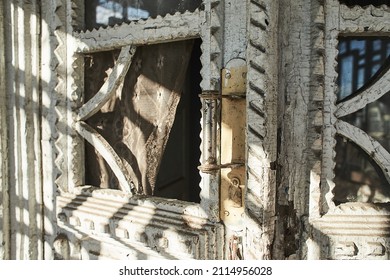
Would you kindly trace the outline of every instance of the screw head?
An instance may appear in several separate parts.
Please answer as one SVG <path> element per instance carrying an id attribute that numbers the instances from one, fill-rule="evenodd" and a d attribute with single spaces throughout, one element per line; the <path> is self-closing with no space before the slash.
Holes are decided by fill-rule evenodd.
<path id="1" fill-rule="evenodd" d="M 240 185 L 240 181 L 239 178 L 235 177 L 231 179 L 231 184 L 232 182 L 233 186 L 238 187 Z"/>

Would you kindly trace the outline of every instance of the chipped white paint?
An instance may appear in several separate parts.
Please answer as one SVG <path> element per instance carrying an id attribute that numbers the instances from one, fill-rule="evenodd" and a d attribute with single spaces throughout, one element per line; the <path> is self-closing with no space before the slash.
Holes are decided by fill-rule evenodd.
<path id="1" fill-rule="evenodd" d="M 202 80 L 200 85 L 203 92 L 212 91 L 219 91 L 220 83 L 220 72 L 222 68 L 222 51 L 223 46 L 221 42 L 223 35 L 223 1 L 208 0 L 204 1 L 205 11 L 202 17 L 201 36 L 202 41 L 201 48 L 202 53 L 200 58 L 202 66 L 201 73 Z M 200 121 L 202 126 L 200 151 L 201 149 L 201 158 L 200 160 L 202 164 L 211 161 L 218 163 L 220 160 L 219 148 L 220 140 L 218 136 L 220 129 L 219 119 L 220 105 L 219 101 L 215 100 L 208 100 L 204 99 L 202 106 L 202 116 Z M 219 213 L 219 194 L 220 178 L 218 173 L 202 173 L 200 185 L 201 190 L 200 195 L 201 200 L 200 205 L 208 213 L 210 221 L 219 222 L 220 218 Z"/>
<path id="2" fill-rule="evenodd" d="M 242 225 L 244 258 L 389 259 L 389 207 L 363 203 L 348 203 L 335 206 L 332 199 L 336 133 L 352 140 L 370 154 L 389 178 L 390 154 L 374 140 L 357 128 L 338 119 L 359 110 L 389 92 L 389 71 L 357 97 L 336 105 L 337 54 L 338 36 L 389 36 L 390 15 L 388 6 L 346 7 L 335 0 L 295 1 L 248 0 L 243 6 L 241 1 L 204 0 L 202 10 L 158 17 L 90 31 L 74 31 L 83 29 L 84 11 L 82 0 L 42 0 L 39 10 L 36 1 L 22 1 L 6 0 L 0 7 L 0 40 L 0 80 L 0 120 L 2 132 L 0 138 L 0 217 L 2 221 L 0 241 L 0 258 L 135 259 L 222 259 L 227 257 L 225 242 L 232 232 L 220 223 L 220 174 L 202 174 L 200 204 L 158 198 L 131 196 L 131 175 L 124 175 L 121 159 L 99 135 L 76 120 L 85 120 L 97 111 L 118 85 L 130 63 L 127 51 L 124 63 L 117 63 L 119 80 L 110 76 L 98 95 L 83 106 L 84 58 L 85 53 L 123 48 L 124 52 L 132 45 L 153 44 L 200 37 L 202 41 L 201 70 L 203 91 L 219 91 L 221 86 L 220 70 L 233 58 L 246 58 L 248 69 L 247 102 L 247 175 L 245 203 L 246 210 Z M 82 187 L 84 174 L 83 149 L 84 138 L 98 146 L 99 151 L 106 154 L 122 184 L 124 191 L 96 189 L 88 186 Z M 203 108 L 202 124 L 205 131 L 211 129 L 213 136 L 202 136 L 202 161 L 211 154 L 218 165 L 221 161 L 218 117 L 221 102 L 213 101 L 212 108 Z M 44 239 L 41 212 L 44 204 L 45 228 Z M 285 249 L 290 244 L 300 244 L 295 249 Z M 40 173 L 44 179 L 42 195 Z M 287 235 L 287 230 L 294 229 L 293 235 Z M 278 139 L 276 127 L 282 129 Z M 9 215 L 18 218 L 8 222 Z M 277 140 L 282 144 L 277 152 Z M 282 243 L 292 237 L 291 243 Z"/>
<path id="3" fill-rule="evenodd" d="M 390 7 L 383 5 L 379 7 L 375 7 L 370 5 L 363 7 L 357 5 L 353 7 L 349 7 L 344 5 L 340 5 L 340 31 L 346 34 L 350 35 L 362 33 L 367 34 L 385 35 L 389 35 L 390 31 Z"/>
<path id="4" fill-rule="evenodd" d="M 61 12 L 62 8 L 58 7 L 50 0 L 43 0 L 41 12 L 41 60 L 42 100 L 41 115 L 42 137 L 41 141 L 43 154 L 42 155 L 43 196 L 45 223 L 44 250 L 44 259 L 53 259 L 52 247 L 56 233 L 56 226 L 55 197 L 58 185 L 58 179 L 61 174 L 62 159 L 60 159 L 65 148 L 57 142 L 64 130 L 63 119 L 61 119 L 62 104 L 64 104 L 59 94 L 62 82 L 63 75 L 63 69 L 56 72 L 59 63 L 60 53 L 61 55 L 58 39 L 55 35 L 60 27 L 57 13 Z M 64 46 L 62 43 L 62 50 Z"/>
<path id="5" fill-rule="evenodd" d="M 244 246 L 244 252 L 245 258 L 266 259 L 271 259 L 271 246 L 274 236 L 276 181 L 276 171 L 273 165 L 276 159 L 277 106 L 278 84 L 278 49 L 277 45 L 278 35 L 278 3 L 274 1 L 251 0 L 247 2 L 249 6 L 248 23 L 248 47 L 246 56 L 248 68 L 247 79 L 247 163 L 247 176 L 245 202 L 246 212 L 244 220 L 246 240 Z"/>
<path id="6" fill-rule="evenodd" d="M 336 70 L 338 50 L 337 51 L 339 31 L 340 30 L 339 23 L 339 8 L 340 10 L 339 2 L 335 0 L 330 0 L 325 3 L 325 72 L 324 119 L 323 142 L 323 155 L 321 181 L 321 198 L 320 202 L 322 206 L 321 213 L 326 213 L 329 207 L 334 207 L 334 204 L 332 200 L 332 194 L 333 184 L 328 184 L 328 182 L 332 182 L 334 177 L 334 171 L 335 161 L 334 163 L 335 153 L 334 149 L 336 143 L 335 136 L 336 132 L 334 125 L 336 119 L 334 115 L 336 108 L 335 109 L 336 96 L 335 94 L 337 86 L 336 84 L 337 76 Z"/>
<path id="7" fill-rule="evenodd" d="M 186 203 L 175 200 L 156 198 L 143 198 L 131 197 L 119 191 L 111 190 L 95 190 L 85 187 L 78 190 L 77 195 L 65 194 L 59 198 L 59 205 L 61 213 L 63 228 L 73 243 L 75 238 L 81 240 L 81 246 L 86 248 L 84 252 L 84 257 L 91 258 L 101 258 L 118 250 L 128 252 L 120 258 L 141 259 L 159 258 L 172 259 L 217 259 L 221 258 L 223 242 L 220 242 L 223 237 L 222 225 L 216 225 L 209 222 L 206 216 L 198 215 L 204 211 L 198 205 Z M 101 240 L 96 244 L 91 240 Z M 95 224 L 92 228 L 90 220 Z M 117 246 L 112 246 L 115 242 Z"/>
<path id="8" fill-rule="evenodd" d="M 375 7 L 371 6 L 361 7 L 349 7 L 342 5 L 337 1 L 330 0 L 325 2 L 325 79 L 323 118 L 324 126 L 322 139 L 323 143 L 323 148 L 322 152 L 321 197 L 316 196 L 312 199 L 316 205 L 323 205 L 320 209 L 322 216 L 314 215 L 311 218 L 310 242 L 308 242 L 308 250 L 311 258 L 324 259 L 388 259 L 389 230 L 388 223 L 389 216 L 388 207 L 366 203 L 347 203 L 336 206 L 333 202 L 334 175 L 335 153 L 335 138 L 336 133 L 349 139 L 358 145 L 375 160 L 387 178 L 390 178 L 388 173 L 390 154 L 379 143 L 360 129 L 338 119 L 358 111 L 388 92 L 388 72 L 356 96 L 348 100 L 336 105 L 337 56 L 338 36 L 388 35 L 388 25 L 389 15 L 387 6 Z"/>
<path id="9" fill-rule="evenodd" d="M 84 53 L 98 51 L 109 50 L 128 45 L 138 45 L 153 44 L 179 40 L 190 39 L 199 37 L 202 24 L 203 24 L 204 12 L 197 10 L 194 13 L 188 12 L 183 14 L 177 13 L 173 15 L 168 14 L 164 17 L 158 16 L 155 19 L 151 18 L 137 21 L 112 27 L 102 27 L 97 30 L 81 32 L 75 32 L 74 35 L 76 39 L 77 50 Z"/>
<path id="10" fill-rule="evenodd" d="M 210 34 L 216 30 L 210 21 L 206 19 L 205 12 L 197 10 L 192 13 L 169 15 L 108 28 L 83 32 L 74 32 L 74 19 L 70 17 L 71 1 L 66 1 L 66 15 L 63 19 L 66 33 L 73 34 L 76 38 L 68 37 L 62 38 L 59 31 L 58 38 L 65 40 L 66 52 L 61 54 L 62 59 L 66 58 L 66 63 L 59 66 L 66 67 L 67 76 L 62 80 L 65 82 L 60 95 L 64 98 L 64 104 L 67 109 L 62 118 L 67 125 L 65 130 L 66 136 L 56 141 L 66 146 L 64 154 L 60 154 L 56 162 L 65 167 L 66 171 L 57 182 L 64 185 L 61 195 L 57 197 L 59 219 L 66 219 L 68 224 L 60 222 L 57 234 L 69 236 L 70 258 L 118 258 L 109 252 L 115 248 L 122 252 L 129 252 L 127 255 L 139 258 L 159 255 L 164 258 L 196 258 L 219 259 L 223 258 L 223 228 L 218 222 L 218 199 L 219 195 L 216 176 L 210 176 L 212 184 L 202 181 L 201 203 L 195 207 L 191 203 L 165 200 L 170 204 L 169 211 L 163 211 L 163 217 L 167 217 L 185 205 L 185 215 L 176 215 L 172 219 L 164 220 L 166 229 L 161 231 L 161 225 L 152 223 L 156 213 L 145 214 L 145 208 L 139 207 L 131 208 L 131 215 L 145 217 L 140 226 L 127 219 L 122 220 L 114 214 L 118 209 L 112 208 L 114 212 L 109 212 L 112 218 L 105 217 L 103 212 L 95 210 L 104 205 L 112 205 L 112 191 L 93 190 L 92 194 L 101 196 L 100 200 L 93 199 L 79 209 L 90 209 L 85 212 L 69 211 L 64 217 L 64 210 L 71 206 L 70 202 L 64 203 L 66 197 L 71 196 L 83 200 L 83 195 L 77 192 L 78 187 L 83 183 L 83 152 L 81 139 L 84 138 L 95 146 L 111 166 L 125 191 L 118 197 L 122 197 L 127 191 L 126 202 L 121 203 L 127 205 L 131 196 L 131 175 L 126 175 L 120 158 L 100 136 L 83 123 L 75 120 L 88 118 L 105 102 L 106 98 L 113 90 L 118 80 L 110 81 L 102 87 L 101 94 L 91 100 L 82 107 L 83 91 L 83 57 L 85 53 L 101 51 L 123 47 L 125 52 L 129 44 L 135 45 L 152 44 L 201 37 L 201 33 Z M 202 67 L 210 69 L 210 61 L 216 57 L 202 54 Z M 123 68 L 120 77 L 124 78 L 131 55 L 127 55 L 125 65 L 117 64 Z M 143 248 L 142 256 L 130 252 L 132 247 Z M 188 220 L 189 229 L 183 232 L 181 219 Z M 126 240 L 121 244 L 114 240 L 114 237 L 126 238 L 130 236 L 130 240 Z M 132 231 L 138 228 L 140 239 L 133 239 Z M 140 203 L 147 203 L 148 197 L 133 198 Z M 219 3 L 206 3 L 210 11 Z M 119 226 L 111 229 L 112 220 L 117 220 Z M 63 241 L 55 243 L 60 247 L 69 243 Z M 219 71 L 219 67 L 212 70 L 214 77 Z M 91 235 L 90 230 L 94 231 L 93 238 L 84 238 Z M 81 112 L 78 117 L 76 113 L 79 107 Z M 64 249 L 57 248 L 59 252 L 68 251 Z M 78 14 L 76 6 L 72 12 Z M 148 242 L 142 241 L 145 236 Z M 83 137 L 78 137 L 76 131 Z M 175 226 L 176 222 L 182 226 Z M 197 223 L 200 218 L 203 222 Z M 85 234 L 80 232 L 87 230 Z"/>
<path id="11" fill-rule="evenodd" d="M 346 203 L 336 208 L 322 218 L 314 222 L 313 225 L 316 230 L 313 233 L 317 243 L 322 247 L 321 251 L 317 257 L 324 259 L 389 259 L 388 250 L 390 242 L 389 238 L 390 230 L 389 224 L 390 214 L 388 207 L 381 206 L 367 203 Z"/>

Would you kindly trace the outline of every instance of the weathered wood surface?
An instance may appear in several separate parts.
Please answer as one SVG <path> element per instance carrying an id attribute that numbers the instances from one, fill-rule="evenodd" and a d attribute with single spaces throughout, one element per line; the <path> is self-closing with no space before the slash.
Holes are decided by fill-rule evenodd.
<path id="1" fill-rule="evenodd" d="M 61 231 L 67 235 L 71 243 L 80 242 L 82 250 L 76 246 L 71 247 L 70 257 L 79 258 L 82 253 L 82 259 L 100 258 L 121 259 L 148 259 L 153 258 L 176 259 L 220 259 L 223 246 L 223 224 L 216 224 L 209 221 L 200 205 L 186 202 L 155 197 L 132 197 L 118 190 L 104 189 L 94 189 L 89 187 L 75 188 L 75 194 L 67 193 L 58 198 L 58 203 L 61 210 Z M 118 250 L 125 253 L 118 255 Z"/>
<path id="2" fill-rule="evenodd" d="M 119 156 L 131 166 L 138 181 L 137 189 L 140 194 L 153 194 L 154 187 L 161 160 L 175 116 L 176 109 L 179 102 L 187 67 L 191 52 L 193 40 L 147 46 L 138 48 L 123 85 L 107 102 L 100 111 L 91 117 L 87 122 L 99 132 L 113 148 Z M 111 53 L 94 54 L 93 64 L 87 65 L 85 84 L 86 99 L 91 98 L 100 85 L 93 81 L 101 80 L 105 75 L 104 63 L 98 62 L 99 58 L 106 62 L 112 60 L 109 64 L 114 65 L 113 57 Z M 111 180 L 112 174 L 98 162 L 99 155 L 95 156 L 90 150 L 86 158 L 89 181 L 95 185 L 116 188 L 115 180 Z M 100 168 L 96 169 L 100 164 Z"/>
<path id="3" fill-rule="evenodd" d="M 78 51 L 83 52 L 95 52 L 105 50 L 110 50 L 127 45 L 136 45 L 153 44 L 194 38 L 199 37 L 201 31 L 201 27 L 203 23 L 204 12 L 197 10 L 192 13 L 188 12 L 183 14 L 167 15 L 164 17 L 159 16 L 155 19 L 151 18 L 146 20 L 135 21 L 128 24 L 125 23 L 117 26 L 104 28 L 95 29 L 91 31 L 79 32 L 75 32 L 74 35 L 78 47 Z"/>
<path id="4" fill-rule="evenodd" d="M 275 218 L 276 175 L 275 164 L 277 153 L 277 107 L 278 85 L 278 49 L 277 45 L 278 35 L 279 5 L 274 1 L 265 1 L 251 0 L 248 9 L 248 38 L 247 61 L 248 70 L 247 77 L 247 96 L 246 100 L 247 114 L 246 137 L 247 153 L 246 165 L 247 179 L 247 187 L 245 197 L 245 245 L 245 259 L 271 259 L 271 245 L 274 239 Z"/>
<path id="5" fill-rule="evenodd" d="M 340 31 L 348 35 L 362 33 L 367 35 L 371 34 L 380 35 L 389 35 L 390 31 L 390 7 L 385 5 L 379 6 L 378 7 L 371 5 L 363 6 L 356 5 L 352 7 L 349 7 L 345 5 L 340 5 L 339 12 L 340 10 Z"/>

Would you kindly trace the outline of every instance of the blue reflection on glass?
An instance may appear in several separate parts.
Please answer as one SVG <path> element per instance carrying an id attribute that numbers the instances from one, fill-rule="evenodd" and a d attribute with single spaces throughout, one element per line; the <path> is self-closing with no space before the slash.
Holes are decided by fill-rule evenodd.
<path id="1" fill-rule="evenodd" d="M 365 37 L 367 38 L 340 38 L 338 64 L 339 62 L 339 79 L 338 100 L 341 100 L 351 95 L 363 86 L 371 77 L 375 75 L 390 54 L 390 40 L 386 38 Z"/>
<path id="2" fill-rule="evenodd" d="M 381 169 L 365 151 L 357 145 L 341 137 L 337 137 L 335 175 L 334 181 L 336 185 L 334 191 L 334 200 L 336 204 L 355 201 L 364 202 L 385 203 L 390 201 L 390 186 Z M 389 58 L 390 52 L 390 39 L 387 37 L 351 37 L 347 38 L 340 38 L 339 43 L 339 54 L 338 59 L 339 71 L 338 90 L 337 97 L 339 102 L 360 93 L 359 90 L 376 74 L 384 68 L 381 68 Z M 390 151 L 390 95 L 387 93 L 377 100 L 368 104 L 364 108 L 341 119 L 361 129 L 374 139 L 378 141 L 384 148 Z"/>
<path id="3" fill-rule="evenodd" d="M 130 21 L 134 20 L 145 19 L 149 17 L 149 12 L 138 7 L 133 7 L 126 4 L 125 6 L 117 2 L 111 1 L 99 0 L 99 4 L 96 8 L 96 23 L 103 25 L 110 25 L 117 22 L 126 21 Z"/>

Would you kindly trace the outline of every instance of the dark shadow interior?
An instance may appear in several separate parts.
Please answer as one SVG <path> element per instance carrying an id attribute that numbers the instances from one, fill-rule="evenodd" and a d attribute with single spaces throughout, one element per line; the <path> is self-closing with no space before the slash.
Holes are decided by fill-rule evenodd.
<path id="1" fill-rule="evenodd" d="M 188 69 L 183 95 L 178 107 L 175 119 L 161 164 L 159 173 L 156 184 L 155 195 L 161 197 L 174 198 L 186 201 L 196 202 L 200 201 L 199 194 L 200 190 L 199 186 L 200 180 L 199 170 L 197 168 L 200 164 L 200 139 L 201 127 L 200 123 L 201 117 L 201 102 L 198 96 L 201 92 L 200 84 L 201 80 L 200 72 L 201 68 L 200 56 L 202 51 L 200 49 L 201 39 L 196 39 L 194 45 L 191 58 Z"/>
<path id="2" fill-rule="evenodd" d="M 388 0 L 368 0 L 370 1 L 364 0 L 340 0 L 340 2 L 348 6 L 353 6 L 357 5 L 362 6 L 372 5 L 376 6 L 385 5 L 390 5 L 390 1 Z"/>

